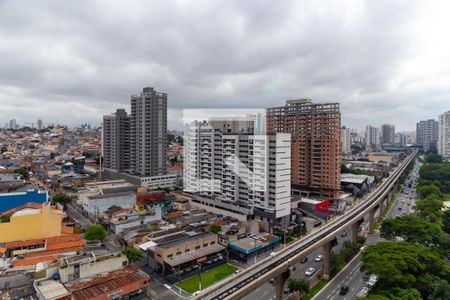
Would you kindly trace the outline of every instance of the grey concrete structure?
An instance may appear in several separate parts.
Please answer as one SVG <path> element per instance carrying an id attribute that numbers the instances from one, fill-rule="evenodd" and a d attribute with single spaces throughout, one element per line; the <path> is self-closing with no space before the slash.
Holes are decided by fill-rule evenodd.
<path id="1" fill-rule="evenodd" d="M 140 95 L 135 95 L 131 96 L 130 145 L 130 168 L 131 174 L 142 176 L 152 176 L 161 175 L 166 173 L 167 141 L 167 94 L 158 92 L 150 87 L 145 87 Z"/>
<path id="2" fill-rule="evenodd" d="M 438 121 L 431 119 L 418 122 L 416 128 L 416 144 L 422 147 L 424 151 L 437 150 L 438 128 Z"/>
<path id="3" fill-rule="evenodd" d="M 394 145 L 395 141 L 395 127 L 394 125 L 386 124 L 382 124 L 381 127 L 381 144 L 387 144 Z"/>
<path id="4" fill-rule="evenodd" d="M 102 149 L 103 165 L 105 168 L 117 171 L 125 171 L 129 169 L 130 165 L 130 118 L 124 109 L 117 109 L 115 113 L 103 116 L 102 135 Z"/>

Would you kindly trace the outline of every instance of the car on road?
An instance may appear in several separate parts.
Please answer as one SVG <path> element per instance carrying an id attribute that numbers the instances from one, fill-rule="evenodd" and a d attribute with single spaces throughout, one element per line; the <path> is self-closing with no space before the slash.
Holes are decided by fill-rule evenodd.
<path id="1" fill-rule="evenodd" d="M 347 236 L 347 231 L 343 231 L 345 232 L 342 232 L 341 236 L 343 237 Z"/>
<path id="2" fill-rule="evenodd" d="M 322 261 L 323 259 L 323 255 L 319 255 L 315 257 L 315 261 L 318 262 Z"/>
<path id="3" fill-rule="evenodd" d="M 314 274 L 315 270 L 313 267 L 308 268 L 305 272 L 305 275 L 308 276 L 312 276 Z"/>
<path id="4" fill-rule="evenodd" d="M 346 295 L 348 293 L 349 289 L 349 287 L 347 286 L 342 286 L 339 293 L 341 295 Z"/>
<path id="5" fill-rule="evenodd" d="M 288 294 L 289 293 L 289 289 L 288 286 L 285 286 L 284 291 L 284 293 Z"/>
<path id="6" fill-rule="evenodd" d="M 308 261 L 308 257 L 306 255 L 305 257 L 302 257 L 301 261 L 300 259 L 300 263 L 306 263 Z"/>
<path id="7" fill-rule="evenodd" d="M 398 210 L 402 210 L 402 208 L 400 207 L 398 207 Z"/>

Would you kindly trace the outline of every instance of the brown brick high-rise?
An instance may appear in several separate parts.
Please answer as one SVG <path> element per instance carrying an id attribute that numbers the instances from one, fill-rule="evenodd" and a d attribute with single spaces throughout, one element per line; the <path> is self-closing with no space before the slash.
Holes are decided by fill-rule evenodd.
<path id="1" fill-rule="evenodd" d="M 333 197 L 337 195 L 340 189 L 340 137 L 341 119 L 339 103 L 334 103 L 314 104 L 308 99 L 302 99 L 298 100 L 287 100 L 285 106 L 271 108 L 267 109 L 267 133 L 291 133 L 291 180 L 293 188 L 313 191 L 329 197 Z"/>

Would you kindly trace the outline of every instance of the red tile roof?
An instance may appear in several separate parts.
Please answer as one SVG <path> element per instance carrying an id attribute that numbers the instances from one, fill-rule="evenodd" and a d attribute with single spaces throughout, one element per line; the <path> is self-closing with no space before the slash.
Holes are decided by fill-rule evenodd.
<path id="1" fill-rule="evenodd" d="M 37 209 L 42 207 L 42 204 L 40 204 L 32 202 L 27 202 L 29 203 L 26 203 L 16 207 L 4 212 L 0 213 L 0 216 L 9 215 L 11 215 L 20 210 L 27 208 L 33 208 Z"/>
<path id="2" fill-rule="evenodd" d="M 58 257 L 57 255 L 50 255 L 48 256 L 37 257 L 35 258 L 25 259 L 17 260 L 13 261 L 13 265 L 14 267 L 21 266 L 30 266 L 38 264 L 36 263 L 45 262 L 55 261 L 59 258 Z"/>

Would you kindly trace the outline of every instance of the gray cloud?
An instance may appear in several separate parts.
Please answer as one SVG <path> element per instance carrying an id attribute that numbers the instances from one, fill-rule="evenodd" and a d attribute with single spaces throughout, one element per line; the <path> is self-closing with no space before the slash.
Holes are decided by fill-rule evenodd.
<path id="1" fill-rule="evenodd" d="M 450 107 L 450 80 L 448 74 L 450 46 L 443 35 L 450 24 L 445 15 L 445 0 L 425 4 L 419 1 L 210 1 L 92 1 L 81 4 L 73 1 L 0 1 L 0 123 L 16 117 L 20 123 L 34 122 L 36 118 L 73 125 L 85 122 L 99 124 L 102 116 L 120 107 L 128 108 L 130 95 L 139 92 L 143 86 L 152 86 L 169 94 L 170 115 L 175 116 L 182 108 L 263 107 L 282 105 L 286 99 L 307 97 L 321 101 L 337 101 L 342 104 L 343 124 L 358 128 L 368 124 L 395 123 L 399 129 L 413 129 L 417 120 L 435 117 Z"/>

